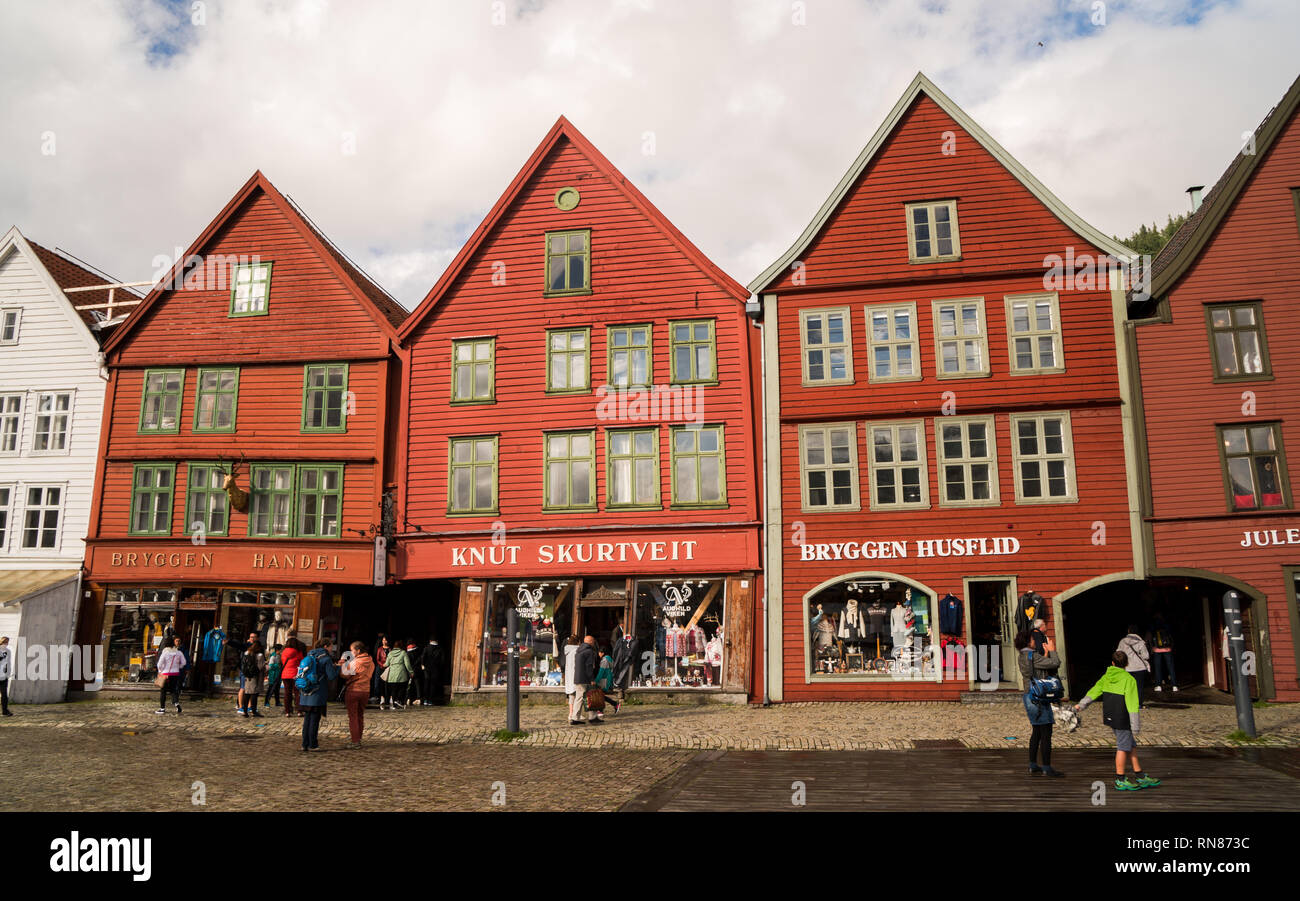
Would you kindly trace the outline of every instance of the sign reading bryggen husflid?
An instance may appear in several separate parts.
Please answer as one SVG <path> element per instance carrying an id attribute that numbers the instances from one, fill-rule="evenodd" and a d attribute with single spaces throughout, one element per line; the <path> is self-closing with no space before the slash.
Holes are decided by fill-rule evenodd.
<path id="1" fill-rule="evenodd" d="M 529 690 L 562 692 L 561 660 L 566 636 L 589 632 L 616 657 L 620 684 L 635 690 L 750 692 L 759 562 L 759 492 L 755 447 L 756 332 L 744 315 L 747 292 L 704 257 L 565 119 L 555 125 L 401 332 L 411 359 L 404 408 L 409 410 L 399 502 L 406 525 L 397 556 L 399 578 L 456 587 L 443 602 L 458 605 L 452 689 L 457 694 L 498 690 L 506 684 L 507 611 L 525 609 L 521 681 Z"/>
<path id="2" fill-rule="evenodd" d="M 372 536 L 384 484 L 384 445 L 389 416 L 387 386 L 398 363 L 393 349 L 403 310 L 355 268 L 261 174 L 256 172 L 200 236 L 177 267 L 158 283 L 104 348 L 110 375 L 86 559 L 90 595 L 79 616 L 80 642 L 104 645 L 106 686 L 151 685 L 158 651 L 178 635 L 192 663 L 191 690 L 238 684 L 238 656 L 252 633 L 267 647 L 295 635 L 306 642 L 339 633 L 346 598 L 372 583 L 377 545 Z"/>

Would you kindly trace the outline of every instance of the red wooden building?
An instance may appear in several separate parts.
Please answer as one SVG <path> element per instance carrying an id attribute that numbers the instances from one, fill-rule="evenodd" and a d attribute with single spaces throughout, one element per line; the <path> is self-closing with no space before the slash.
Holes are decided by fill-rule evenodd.
<path id="1" fill-rule="evenodd" d="M 1012 687 L 1019 678 L 1010 645 L 1026 600 L 1061 641 L 1063 618 L 1085 614 L 1111 583 L 1129 582 L 1138 568 L 1129 488 L 1136 485 L 1124 352 L 1119 352 L 1126 314 L 1124 293 L 1087 263 L 1128 252 L 1078 218 L 924 76 L 918 75 L 795 244 L 749 285 L 762 301 L 766 367 L 768 688 L 774 700 L 863 699 L 954 699 L 970 687 Z M 1105 668 L 1103 657 L 1087 661 L 1081 677 Z"/>
<path id="2" fill-rule="evenodd" d="M 365 599 L 376 576 L 376 534 L 380 524 L 391 384 L 400 380 L 395 334 L 406 313 L 326 239 L 259 171 L 252 176 L 104 346 L 109 377 L 85 564 L 90 591 L 80 613 L 80 642 L 106 646 L 106 684 L 149 683 L 158 646 L 172 633 L 184 636 L 200 679 L 218 675 L 227 688 L 237 681 L 237 646 L 254 630 L 273 642 L 294 634 L 306 641 L 339 631 L 345 598 Z M 218 652 L 217 637 L 231 639 Z"/>
<path id="3" fill-rule="evenodd" d="M 1300 700 L 1300 618 L 1297 613 L 1297 581 L 1300 577 L 1300 516 L 1296 512 L 1296 479 L 1286 462 L 1300 440 L 1300 228 L 1300 84 L 1297 79 L 1155 262 L 1151 285 L 1152 300 L 1136 327 L 1150 484 L 1144 503 L 1152 534 L 1155 575 L 1168 584 L 1174 599 L 1178 678 L 1229 689 L 1223 655 L 1221 596 L 1231 586 L 1243 594 L 1250 649 L 1255 653 L 1254 695 L 1291 701 Z"/>
<path id="4" fill-rule="evenodd" d="M 624 633 L 638 644 L 630 688 L 740 697 L 749 691 L 753 610 L 759 589 L 759 470 L 755 444 L 757 331 L 745 317 L 746 291 L 709 261 L 571 124 L 561 117 L 400 332 L 410 358 L 397 446 L 405 452 L 399 500 L 403 521 L 396 562 L 400 579 L 423 586 L 427 602 L 455 623 L 452 688 L 457 695 L 488 694 L 505 686 L 505 614 L 512 605 L 524 614 L 523 682 L 529 690 L 560 692 L 559 656 L 567 633 L 590 631 L 607 646 Z"/>

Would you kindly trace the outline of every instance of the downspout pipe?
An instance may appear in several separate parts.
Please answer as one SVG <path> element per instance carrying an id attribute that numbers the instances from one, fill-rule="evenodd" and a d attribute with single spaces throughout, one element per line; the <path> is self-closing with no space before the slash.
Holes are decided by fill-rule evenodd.
<path id="1" fill-rule="evenodd" d="M 771 707 L 769 691 L 770 679 L 768 653 L 769 632 L 767 566 L 767 507 L 765 499 L 761 502 L 764 509 L 761 517 L 760 540 L 760 560 L 763 570 L 761 606 L 763 625 L 762 629 L 763 643 L 761 658 L 764 672 L 763 680 L 762 707 Z M 760 336 L 760 405 L 756 425 L 761 446 L 761 467 L 758 484 L 765 487 L 768 462 L 768 451 L 765 431 L 763 424 L 767 411 L 766 394 L 766 375 L 767 361 L 764 342 Z M 752 293 L 746 305 L 746 312 L 758 329 L 761 337 L 763 333 L 763 308 L 758 295 Z"/>

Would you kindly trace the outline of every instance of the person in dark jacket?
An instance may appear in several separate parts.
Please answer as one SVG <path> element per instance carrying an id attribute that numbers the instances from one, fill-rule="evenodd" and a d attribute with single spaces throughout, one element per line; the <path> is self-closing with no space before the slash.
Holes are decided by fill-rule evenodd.
<path id="1" fill-rule="evenodd" d="M 1054 676 L 1059 668 L 1060 662 L 1053 639 L 1049 637 L 1045 638 L 1042 652 L 1033 649 L 1030 630 L 1026 630 L 1017 634 L 1014 641 L 1020 671 L 1025 680 L 1026 690 L 1023 696 L 1023 703 L 1032 729 L 1029 748 L 1029 775 L 1044 775 L 1058 777 L 1065 775 L 1051 766 L 1052 736 L 1055 719 L 1050 703 L 1035 701 L 1029 689 L 1034 679 Z M 1040 751 L 1042 762 L 1041 768 L 1038 763 Z"/>
<path id="2" fill-rule="evenodd" d="M 573 681 L 575 692 L 570 707 L 570 725 L 582 725 L 581 712 L 585 703 L 586 693 L 594 681 L 597 667 L 597 657 L 594 637 L 588 634 L 584 638 L 575 655 Z M 588 710 L 587 724 L 599 724 L 596 712 Z"/>
<path id="3" fill-rule="evenodd" d="M 419 663 L 421 670 L 421 706 L 431 706 L 443 703 L 443 692 L 441 675 L 443 655 L 442 649 L 435 636 L 430 636 L 428 643 L 420 650 Z"/>
<path id="4" fill-rule="evenodd" d="M 315 658 L 318 677 L 314 684 L 300 690 L 299 706 L 303 713 L 302 751 L 319 751 L 318 740 L 318 732 L 321 719 L 325 716 L 330 682 L 339 676 L 339 668 L 334 662 L 330 652 L 332 643 L 329 639 L 321 638 L 307 656 Z M 306 661 L 305 657 L 298 667 L 300 674 Z"/>

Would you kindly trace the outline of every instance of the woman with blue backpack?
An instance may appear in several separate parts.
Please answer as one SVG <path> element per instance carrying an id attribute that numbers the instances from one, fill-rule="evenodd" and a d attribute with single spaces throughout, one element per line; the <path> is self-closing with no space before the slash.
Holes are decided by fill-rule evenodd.
<path id="1" fill-rule="evenodd" d="M 1060 663 L 1053 638 L 1047 637 L 1040 651 L 1032 647 L 1030 630 L 1023 630 L 1013 639 L 1019 667 L 1025 681 L 1024 706 L 1032 729 L 1029 748 L 1030 767 L 1029 774 L 1059 777 L 1065 775 L 1051 766 L 1052 738 L 1054 719 L 1052 703 L 1061 700 L 1064 694 L 1062 683 L 1057 675 Z M 1040 752 L 1042 765 L 1038 763 Z"/>
<path id="2" fill-rule="evenodd" d="M 321 638 L 315 646 L 298 664 L 295 685 L 299 693 L 299 706 L 303 713 L 302 751 L 320 751 L 318 744 L 318 732 L 321 719 L 325 716 L 330 682 L 339 676 L 339 668 L 334 662 L 330 653 L 332 642 L 327 638 Z"/>

